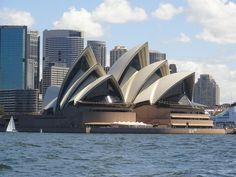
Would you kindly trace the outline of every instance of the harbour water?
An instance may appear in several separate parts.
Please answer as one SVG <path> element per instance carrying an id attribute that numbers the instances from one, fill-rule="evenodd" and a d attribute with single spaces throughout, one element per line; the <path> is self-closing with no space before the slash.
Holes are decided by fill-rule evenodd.
<path id="1" fill-rule="evenodd" d="M 158 176 L 169 177 L 173 176 L 178 177 L 188 176 L 201 177 L 210 176 L 215 177 L 219 176 L 236 177 L 236 135 L 169 135 L 153 134 L 149 135 L 135 134 L 58 134 L 36 133 L 0 133 L 0 176 L 89 176 L 115 176 L 140 176 L 144 177 Z"/>

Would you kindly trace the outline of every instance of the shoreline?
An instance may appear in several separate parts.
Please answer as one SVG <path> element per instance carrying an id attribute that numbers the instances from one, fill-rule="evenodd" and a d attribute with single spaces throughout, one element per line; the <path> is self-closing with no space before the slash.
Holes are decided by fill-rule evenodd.
<path id="1" fill-rule="evenodd" d="M 104 127 L 90 127 L 84 128 L 80 127 L 76 128 L 50 128 L 46 127 L 48 128 L 17 128 L 18 132 L 47 133 L 83 133 L 100 134 L 98 133 L 105 134 L 232 134 L 234 133 L 233 129 L 229 129 L 211 128 L 157 128 L 159 127 L 153 128 L 128 128 L 120 127 L 122 128 Z M 0 132 L 5 132 L 5 129 L 0 129 Z"/>

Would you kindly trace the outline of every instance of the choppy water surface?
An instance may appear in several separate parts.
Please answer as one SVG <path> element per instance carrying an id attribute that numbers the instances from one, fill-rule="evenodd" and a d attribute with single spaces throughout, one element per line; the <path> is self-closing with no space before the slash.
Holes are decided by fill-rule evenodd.
<path id="1" fill-rule="evenodd" d="M 194 176 L 210 176 L 214 177 L 229 176 L 236 177 L 236 135 L 157 135 L 108 134 L 68 134 L 12 133 L 0 133 L 0 176 L 92 176 L 167 176 L 185 177 Z"/>

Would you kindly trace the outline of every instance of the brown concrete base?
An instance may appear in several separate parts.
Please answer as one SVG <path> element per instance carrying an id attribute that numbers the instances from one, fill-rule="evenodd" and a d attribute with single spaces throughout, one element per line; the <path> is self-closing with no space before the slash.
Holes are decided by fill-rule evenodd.
<path id="1" fill-rule="evenodd" d="M 229 131 L 224 130 L 226 129 L 209 129 L 205 128 L 200 129 L 180 128 L 121 128 L 101 127 L 90 127 L 86 128 L 43 128 L 41 133 L 99 133 L 116 134 L 120 134 L 118 133 L 125 134 L 231 134 L 235 132 Z M 31 132 L 40 133 L 41 129 L 39 128 L 20 128 L 19 127 L 18 132 Z M 5 132 L 6 129 L 5 129 L 0 128 L 0 132 Z"/>
<path id="2" fill-rule="evenodd" d="M 106 127 L 102 128 L 91 128 L 89 132 L 86 133 L 121 133 L 140 134 L 226 134 L 228 133 L 224 130 L 226 129 L 214 129 L 203 128 L 199 129 L 181 128 L 113 128 Z"/>

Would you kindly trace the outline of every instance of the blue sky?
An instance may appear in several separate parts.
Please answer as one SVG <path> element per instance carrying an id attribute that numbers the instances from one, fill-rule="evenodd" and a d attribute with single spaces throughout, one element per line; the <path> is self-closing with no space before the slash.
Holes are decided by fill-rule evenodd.
<path id="1" fill-rule="evenodd" d="M 221 90 L 221 103 L 236 101 L 236 17 L 236 1 L 218 0 L 160 0 L 94 0 L 42 0 L 38 1 L 26 0 L 1 0 L 0 5 L 0 24 L 24 24 L 41 32 L 45 29 L 62 28 L 79 29 L 85 31 L 86 39 L 91 39 L 106 40 L 108 51 L 116 45 L 121 44 L 129 48 L 139 43 L 149 41 L 149 49 L 165 52 L 170 63 L 176 63 L 179 71 L 196 71 L 196 80 L 200 74 L 210 73 L 219 85 Z"/>

